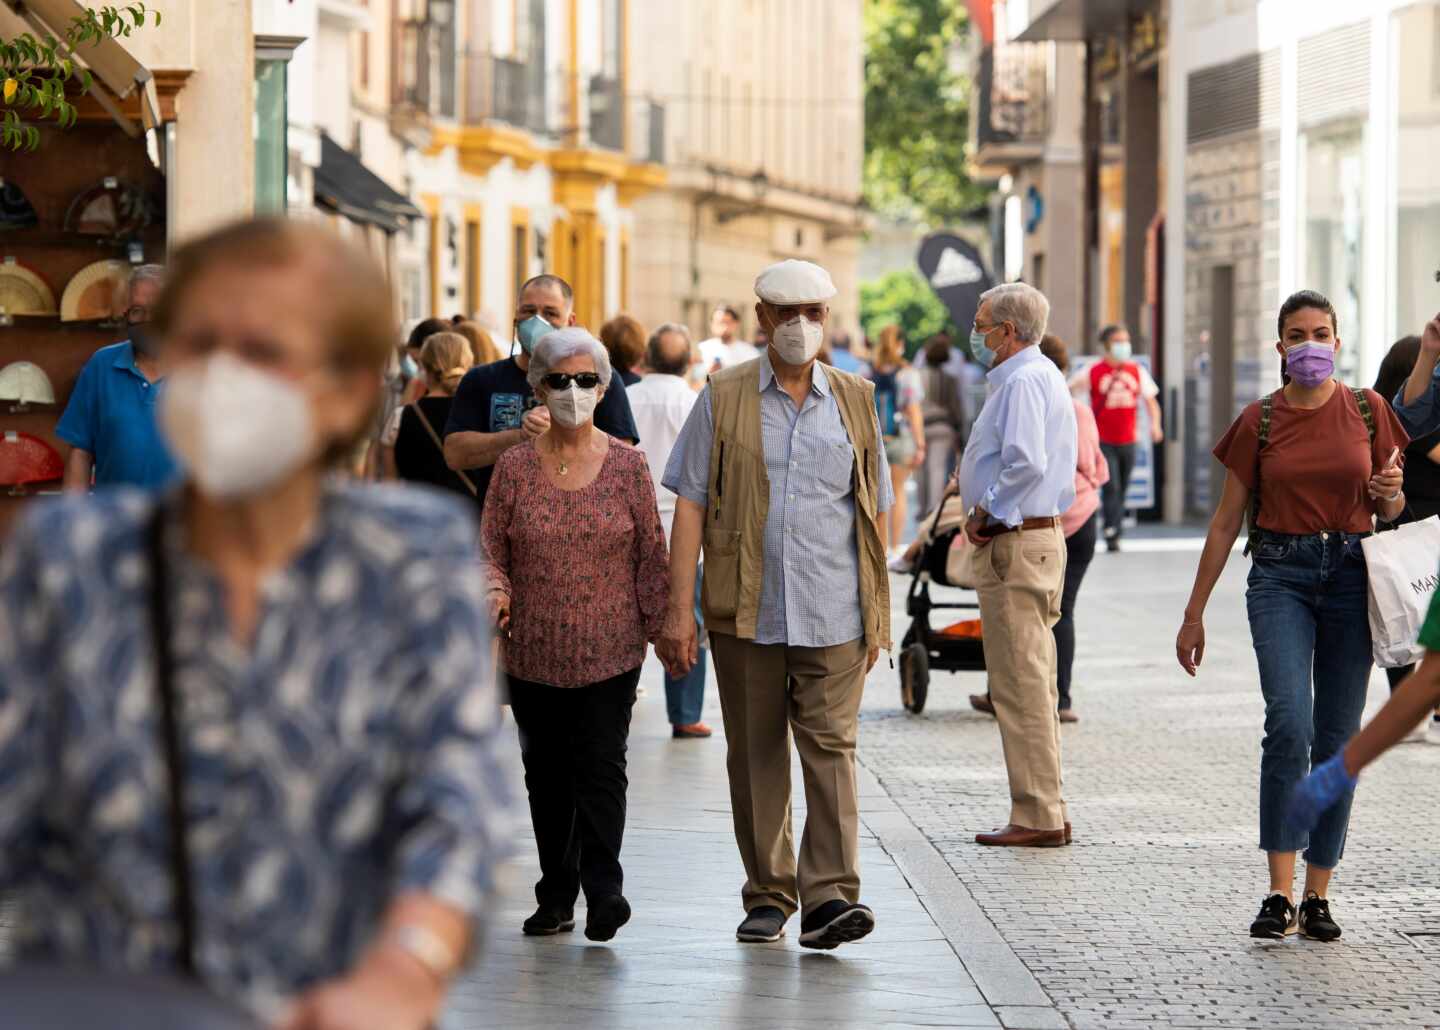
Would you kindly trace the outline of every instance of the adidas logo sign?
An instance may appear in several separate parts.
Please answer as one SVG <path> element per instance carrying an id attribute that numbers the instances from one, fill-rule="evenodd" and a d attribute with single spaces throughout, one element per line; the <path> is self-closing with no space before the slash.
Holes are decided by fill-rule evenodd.
<path id="1" fill-rule="evenodd" d="M 953 248 L 946 248 L 940 258 L 935 271 L 931 278 L 931 286 L 937 290 L 959 285 L 967 285 L 982 281 L 983 271 L 974 261 Z"/>

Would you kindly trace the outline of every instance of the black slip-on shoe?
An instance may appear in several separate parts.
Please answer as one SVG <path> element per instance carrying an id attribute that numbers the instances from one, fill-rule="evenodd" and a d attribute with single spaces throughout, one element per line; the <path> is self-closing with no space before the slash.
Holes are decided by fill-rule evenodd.
<path id="1" fill-rule="evenodd" d="M 522 930 L 525 935 L 536 936 L 552 936 L 560 933 L 573 931 L 575 926 L 573 911 L 561 912 L 542 907 L 522 923 Z"/>
<path id="2" fill-rule="evenodd" d="M 588 906 L 585 936 L 590 940 L 600 942 L 612 940 L 619 928 L 628 922 L 631 916 L 631 909 L 626 899 L 619 894 L 603 898 Z"/>
<path id="3" fill-rule="evenodd" d="M 1250 928 L 1250 936 L 1255 938 L 1270 939 L 1281 939 L 1296 931 L 1296 908 L 1283 894 L 1273 893 L 1264 900 L 1260 910 Z"/>
<path id="4" fill-rule="evenodd" d="M 1313 891 L 1308 893 L 1299 907 L 1297 921 L 1298 931 L 1307 938 L 1318 941 L 1327 942 L 1339 939 L 1342 934 L 1341 929 L 1331 916 L 1327 899 L 1320 897 Z"/>
<path id="5" fill-rule="evenodd" d="M 799 940 L 802 947 L 824 950 L 831 950 L 842 944 L 859 941 L 875 929 L 875 914 L 865 905 L 847 903 L 838 899 L 821 906 L 802 920 L 802 932 Z"/>
<path id="6" fill-rule="evenodd" d="M 736 940 L 746 943 L 770 943 L 780 940 L 785 934 L 786 915 L 777 906 L 758 906 L 749 912 L 736 931 Z"/>

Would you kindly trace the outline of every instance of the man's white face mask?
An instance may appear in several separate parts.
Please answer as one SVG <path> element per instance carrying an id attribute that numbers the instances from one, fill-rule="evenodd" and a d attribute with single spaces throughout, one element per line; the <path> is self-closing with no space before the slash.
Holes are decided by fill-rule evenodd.
<path id="1" fill-rule="evenodd" d="M 786 322 L 776 326 L 771 336 L 771 343 L 781 358 L 788 364 L 801 367 L 813 360 L 820 350 L 824 336 L 824 328 L 821 323 L 812 321 L 800 314 Z"/>

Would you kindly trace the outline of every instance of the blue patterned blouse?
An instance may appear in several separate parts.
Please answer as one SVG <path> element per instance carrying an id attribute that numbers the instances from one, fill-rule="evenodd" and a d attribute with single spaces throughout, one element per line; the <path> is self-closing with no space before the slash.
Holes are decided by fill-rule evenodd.
<path id="1" fill-rule="evenodd" d="M 218 993 L 269 1017 L 288 996 L 347 969 L 367 944 L 394 894 L 418 889 L 477 914 L 509 842 L 509 779 L 496 752 L 501 719 L 489 659 L 473 514 L 468 505 L 418 491 L 337 485 L 328 488 L 315 534 L 291 565 L 265 584 L 252 648 L 241 648 L 229 634 L 220 581 L 181 547 L 181 528 L 172 518 L 168 546 L 193 883 L 198 913 L 197 962 L 202 978 Z M 0 564 L 0 890 L 18 903 L 12 943 L 18 959 L 82 961 L 133 970 L 172 970 L 175 957 L 166 785 L 148 617 L 147 529 L 154 502 L 127 491 L 34 505 L 5 544 Z"/>

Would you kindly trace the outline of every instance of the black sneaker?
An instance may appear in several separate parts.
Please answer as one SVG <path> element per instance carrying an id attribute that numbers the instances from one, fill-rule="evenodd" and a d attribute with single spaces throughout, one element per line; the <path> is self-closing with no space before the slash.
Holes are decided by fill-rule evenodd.
<path id="1" fill-rule="evenodd" d="M 584 936 L 593 941 L 602 942 L 612 940 L 619 928 L 628 922 L 631 916 L 631 909 L 625 898 L 619 894 L 600 899 L 587 907 L 587 921 Z"/>
<path id="2" fill-rule="evenodd" d="M 786 917 L 780 908 L 772 906 L 759 906 L 749 912 L 736 931 L 737 941 L 748 943 L 769 943 L 777 941 L 784 936 Z"/>
<path id="3" fill-rule="evenodd" d="M 1328 901 L 1312 891 L 1307 894 L 1299 909 L 1298 916 L 1298 931 L 1309 939 L 1327 942 L 1339 939 L 1342 934 L 1341 928 L 1334 921 L 1329 910 Z"/>
<path id="4" fill-rule="evenodd" d="M 575 923 L 572 911 L 562 912 L 546 908 L 542 906 L 522 924 L 522 930 L 525 935 L 536 936 L 551 936 L 564 932 L 574 931 Z"/>
<path id="5" fill-rule="evenodd" d="M 1283 894 L 1275 893 L 1267 897 L 1263 902 L 1259 913 L 1250 926 L 1250 935 L 1255 938 L 1270 939 L 1281 939 L 1296 931 L 1296 908 Z"/>
<path id="6" fill-rule="evenodd" d="M 799 940 L 802 947 L 824 950 L 832 950 L 841 944 L 857 941 L 868 935 L 875 927 L 875 918 L 873 912 L 863 905 L 853 904 L 839 899 L 825 903 L 802 920 L 802 932 Z"/>

